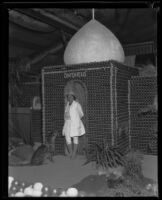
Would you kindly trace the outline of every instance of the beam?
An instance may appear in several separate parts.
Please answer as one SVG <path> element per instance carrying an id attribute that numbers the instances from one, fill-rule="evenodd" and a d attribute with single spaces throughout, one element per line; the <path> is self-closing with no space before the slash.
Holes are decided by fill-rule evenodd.
<path id="1" fill-rule="evenodd" d="M 18 40 L 18 38 L 10 37 L 9 38 L 9 45 L 11 45 L 15 47 L 18 47 L 27 49 L 32 50 L 30 49 L 34 50 L 38 50 L 37 51 L 41 49 L 39 48 L 43 48 L 42 45 L 38 45 L 34 43 L 26 41 L 23 40 L 19 38 Z"/>
<path id="2" fill-rule="evenodd" d="M 55 15 L 43 10 L 44 9 L 34 9 L 36 10 L 30 9 L 15 9 L 16 11 L 24 14 L 38 20 L 47 24 L 56 28 L 64 30 L 66 32 L 71 33 L 69 34 L 74 34 L 80 27 L 77 26 L 72 24 L 72 23 L 66 21 Z"/>
<path id="3" fill-rule="evenodd" d="M 52 46 L 38 53 L 34 54 L 30 56 L 27 56 L 23 58 L 19 59 L 10 59 L 10 63 L 12 64 L 16 63 L 16 65 L 19 69 L 21 71 L 30 71 L 31 65 L 32 65 L 38 62 L 42 59 L 49 54 L 55 54 L 63 48 L 63 44 L 59 44 L 59 42 L 56 46 Z"/>
<path id="4" fill-rule="evenodd" d="M 36 43 L 41 43 L 42 47 L 44 45 L 46 45 L 47 41 L 50 41 L 50 44 L 52 40 L 53 42 L 54 35 L 59 35 L 59 31 L 57 30 L 51 33 L 52 32 L 48 33 L 45 33 L 33 31 L 29 29 L 25 28 L 24 27 L 13 22 L 9 21 L 9 36 L 11 36 L 11 37 L 15 35 L 17 37 L 21 37 L 23 33 L 23 37 L 26 39 L 30 38 L 29 39 L 29 41 L 32 37 L 33 42 Z M 46 40 L 45 42 L 43 41 Z"/>
<path id="5" fill-rule="evenodd" d="M 31 64 L 29 65 L 36 63 L 42 59 L 49 54 L 55 54 L 63 48 L 63 44 L 59 44 L 59 42 L 56 46 L 52 46 L 48 48 L 41 52 L 34 55 L 30 56 L 30 62 L 27 64 Z"/>
<path id="6" fill-rule="evenodd" d="M 14 10 L 11 10 L 9 13 L 9 21 L 13 23 L 15 23 L 20 26 L 24 28 L 25 29 L 35 32 L 44 33 L 50 33 L 56 30 L 52 27 L 46 24 L 27 16 L 28 15 L 23 15 L 23 14 L 18 12 Z"/>

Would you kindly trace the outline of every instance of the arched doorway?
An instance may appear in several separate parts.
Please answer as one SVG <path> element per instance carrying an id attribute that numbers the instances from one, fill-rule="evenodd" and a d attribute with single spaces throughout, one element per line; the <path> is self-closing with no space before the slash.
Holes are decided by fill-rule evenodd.
<path id="1" fill-rule="evenodd" d="M 79 80 L 75 79 L 77 80 L 71 80 L 66 83 L 64 90 L 65 104 L 67 103 L 66 94 L 67 96 L 68 92 L 72 90 L 74 93 L 76 97 L 78 102 L 81 104 L 84 114 L 83 123 L 85 127 L 86 133 L 86 134 L 80 137 L 79 138 L 79 145 L 78 152 L 79 154 L 83 154 L 84 149 L 86 146 L 88 142 L 87 134 L 88 132 L 88 120 L 87 103 L 88 102 L 87 100 L 88 96 L 86 84 L 83 81 Z"/>

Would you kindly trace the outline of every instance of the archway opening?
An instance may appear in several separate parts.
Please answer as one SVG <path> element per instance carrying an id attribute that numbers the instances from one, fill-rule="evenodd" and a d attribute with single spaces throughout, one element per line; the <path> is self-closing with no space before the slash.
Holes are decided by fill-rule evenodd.
<path id="1" fill-rule="evenodd" d="M 78 153 L 80 154 L 84 154 L 84 150 L 87 146 L 88 142 L 87 132 L 88 134 L 88 117 L 87 102 L 88 96 L 86 84 L 83 81 L 79 80 L 75 79 L 77 80 L 72 80 L 68 81 L 64 89 L 65 103 L 65 104 L 67 103 L 66 94 L 68 94 L 68 92 L 72 90 L 74 93 L 77 99 L 76 100 L 81 104 L 84 114 L 84 116 L 82 120 L 85 127 L 86 132 L 87 133 L 82 136 L 79 137 L 79 142 Z"/>

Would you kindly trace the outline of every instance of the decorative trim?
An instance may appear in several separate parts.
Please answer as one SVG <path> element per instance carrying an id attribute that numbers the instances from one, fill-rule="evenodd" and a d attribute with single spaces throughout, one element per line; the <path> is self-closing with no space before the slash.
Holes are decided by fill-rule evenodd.
<path id="1" fill-rule="evenodd" d="M 115 66 L 114 68 L 115 72 L 114 80 L 115 84 L 114 94 L 115 104 L 115 123 L 116 125 L 115 130 L 115 134 L 117 137 L 118 123 L 117 109 L 117 91 L 116 87 L 117 83 L 116 79 L 117 71 L 118 70 Z M 117 140 L 117 138 L 116 136 L 115 141 L 117 142 L 116 138 Z"/>
<path id="2" fill-rule="evenodd" d="M 111 138 L 112 146 L 114 146 L 114 122 L 113 121 L 114 117 L 114 113 L 112 112 L 114 112 L 113 105 L 114 107 L 113 98 L 113 66 L 111 62 L 110 67 L 110 95 L 111 109 Z"/>
<path id="3" fill-rule="evenodd" d="M 42 126 L 43 133 L 42 131 L 43 136 L 42 134 L 43 138 L 43 144 L 45 144 L 46 140 L 45 136 L 46 138 L 45 131 L 45 102 L 44 87 L 44 70 L 42 70 L 42 124 L 43 128 Z"/>
<path id="4" fill-rule="evenodd" d="M 94 68 L 90 68 L 84 69 L 79 69 L 65 70 L 62 69 L 58 71 L 46 72 L 43 73 L 46 74 L 50 74 L 63 73 L 75 72 L 82 71 L 85 73 L 87 72 L 85 71 L 90 71 L 99 70 L 107 68 L 111 68 L 109 67 L 98 67 Z"/>
<path id="5" fill-rule="evenodd" d="M 128 117 L 129 115 L 128 120 L 128 130 L 129 144 L 129 149 L 131 149 L 131 136 L 130 132 L 131 122 L 131 117 L 130 104 L 131 90 L 131 89 L 130 85 L 131 87 L 130 80 L 128 80 Z"/>

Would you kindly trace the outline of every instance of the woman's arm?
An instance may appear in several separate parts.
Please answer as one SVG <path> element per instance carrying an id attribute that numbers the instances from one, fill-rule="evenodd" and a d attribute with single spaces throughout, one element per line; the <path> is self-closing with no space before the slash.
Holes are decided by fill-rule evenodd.
<path id="1" fill-rule="evenodd" d="M 84 115 L 82 108 L 80 104 L 81 103 L 77 103 L 77 109 L 80 117 L 81 119 Z"/>

